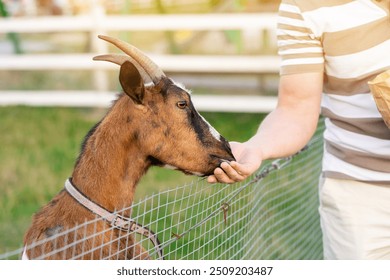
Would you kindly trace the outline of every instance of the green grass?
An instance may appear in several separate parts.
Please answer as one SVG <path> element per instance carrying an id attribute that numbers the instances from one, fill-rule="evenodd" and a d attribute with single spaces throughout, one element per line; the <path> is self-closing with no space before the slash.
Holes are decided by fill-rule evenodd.
<path id="1" fill-rule="evenodd" d="M 105 115 L 106 110 L 100 109 L 50 108 L 21 107 L 0 107 L 0 247 L 0 253 L 18 248 L 22 245 L 23 235 L 30 223 L 32 214 L 45 204 L 58 192 L 62 189 L 64 181 L 71 174 L 74 163 L 79 153 L 82 140 L 90 128 Z M 206 119 L 222 134 L 230 140 L 243 141 L 249 138 L 256 130 L 264 115 L 256 114 L 208 113 L 203 113 Z M 152 168 L 139 184 L 136 196 L 140 197 L 165 188 L 171 188 L 193 179 L 178 172 L 157 168 Z"/>

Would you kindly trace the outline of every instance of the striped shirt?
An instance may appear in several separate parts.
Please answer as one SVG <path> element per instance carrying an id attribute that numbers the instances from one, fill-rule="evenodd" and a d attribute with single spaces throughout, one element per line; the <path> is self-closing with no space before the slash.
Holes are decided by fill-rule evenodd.
<path id="1" fill-rule="evenodd" d="M 282 58 L 281 75 L 315 72 L 323 72 L 324 78 L 322 105 L 322 114 L 325 118 L 326 129 L 324 133 L 325 145 L 323 161 L 323 173 L 325 177 L 344 179 L 352 179 L 386 186 L 390 186 L 390 130 L 385 124 L 377 108 L 368 86 L 367 82 L 380 73 L 390 68 L 390 0 L 282 0 L 279 11 L 278 28 L 278 39 L 279 53 Z"/>

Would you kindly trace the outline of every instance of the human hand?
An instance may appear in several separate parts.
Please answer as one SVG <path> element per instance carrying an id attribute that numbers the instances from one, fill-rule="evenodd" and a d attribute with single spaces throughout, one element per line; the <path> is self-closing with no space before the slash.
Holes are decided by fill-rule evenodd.
<path id="1" fill-rule="evenodd" d="M 226 162 L 221 163 L 220 167 L 216 168 L 214 171 L 214 175 L 209 176 L 207 180 L 210 183 L 233 183 L 241 181 L 245 179 L 258 169 L 261 165 L 262 159 L 258 151 L 247 142 L 246 143 L 230 142 L 232 152 L 236 159 L 236 161 Z"/>

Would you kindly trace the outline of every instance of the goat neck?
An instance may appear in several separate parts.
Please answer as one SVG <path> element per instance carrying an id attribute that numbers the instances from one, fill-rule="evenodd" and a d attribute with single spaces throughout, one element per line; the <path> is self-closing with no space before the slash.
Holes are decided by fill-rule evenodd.
<path id="1" fill-rule="evenodd" d="M 93 201 L 104 207 L 110 211 L 119 210 L 129 206 L 132 203 L 136 185 L 141 177 L 151 165 L 146 156 L 142 152 L 136 144 L 137 132 L 132 130 L 132 126 L 127 124 L 131 116 L 123 116 L 122 112 L 132 112 L 128 105 L 132 103 L 126 96 L 121 96 L 116 102 L 103 120 L 92 129 L 84 141 L 82 151 L 76 164 L 72 176 L 72 180 L 76 187 Z"/>

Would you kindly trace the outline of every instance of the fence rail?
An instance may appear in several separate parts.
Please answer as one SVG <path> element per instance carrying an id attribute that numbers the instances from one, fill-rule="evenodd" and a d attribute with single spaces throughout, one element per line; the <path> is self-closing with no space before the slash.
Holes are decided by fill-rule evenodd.
<path id="1" fill-rule="evenodd" d="M 105 34 L 111 31 L 148 31 L 189 30 L 193 31 L 206 30 L 241 30 L 244 43 L 250 50 L 252 42 L 260 42 L 265 33 L 274 34 L 276 23 L 276 14 L 232 14 L 152 15 L 122 16 L 106 15 L 104 9 L 98 5 L 92 10 L 90 15 L 71 17 L 7 18 L 0 18 L 0 33 L 7 33 L 11 32 L 22 33 L 65 32 L 84 31 L 90 33 L 91 47 L 90 53 L 40 54 L 28 54 L 22 55 L 0 54 L 0 71 L 41 70 L 89 70 L 94 72 L 94 78 L 92 91 L 52 91 L 52 93 L 37 90 L 24 92 L 18 91 L 0 91 L 0 105 L 21 104 L 52 106 L 75 106 L 75 102 L 64 102 L 71 96 L 80 102 L 79 106 L 102 106 L 106 100 L 111 99 L 113 93 L 108 93 L 108 84 L 106 70 L 115 69 L 113 65 L 91 61 L 94 55 L 108 52 L 107 44 L 97 39 L 97 34 Z M 240 74 L 261 75 L 278 73 L 279 65 L 279 58 L 275 55 L 183 55 L 159 54 L 151 53 L 150 57 L 168 73 L 193 74 Z M 241 96 L 243 102 L 238 102 L 238 96 L 226 96 L 225 102 L 221 102 L 225 97 L 199 96 L 197 100 L 208 100 L 199 102 L 199 110 L 232 111 L 248 111 L 267 112 L 273 109 L 277 101 L 275 97 L 249 96 Z M 97 91 L 96 97 L 90 92 Z M 104 96 L 103 100 L 97 96 Z M 232 98 L 235 102 L 231 104 Z"/>
<path id="2" fill-rule="evenodd" d="M 231 56 L 190 55 L 165 55 L 151 54 L 150 57 L 163 69 L 167 72 L 174 73 L 207 73 L 254 74 L 271 74 L 277 72 L 279 68 L 279 58 L 271 56 L 247 56 L 243 55 Z M 105 69 L 117 69 L 116 65 L 92 61 L 92 57 L 96 54 L 88 53 L 90 54 L 49 54 L 27 55 L 0 55 L 0 70 L 70 70 L 77 69 L 82 70 Z"/>
<path id="3" fill-rule="evenodd" d="M 84 107 L 108 107 L 116 97 L 116 93 L 110 92 L 82 91 L 58 91 L 55 94 L 51 91 L 4 91 L 0 93 L 0 104 L 5 105 L 47 106 Z M 243 112 L 252 113 L 267 112 L 276 106 L 276 98 L 268 96 L 227 96 L 204 95 L 193 95 L 192 100 L 195 106 L 199 110 L 204 111 Z"/>
<path id="4" fill-rule="evenodd" d="M 47 16 L 36 18 L 2 18 L 0 22 L 0 28 L 1 32 L 19 32 L 36 33 L 49 32 L 72 31 L 90 31 L 100 29 L 107 31 L 154 31 L 177 30 L 242 30 L 246 31 L 251 30 L 275 30 L 276 15 L 272 13 L 234 14 L 189 14 L 149 15 L 133 15 L 129 16 L 107 15 L 101 9 L 94 9 L 90 15 L 78 16 Z"/>

